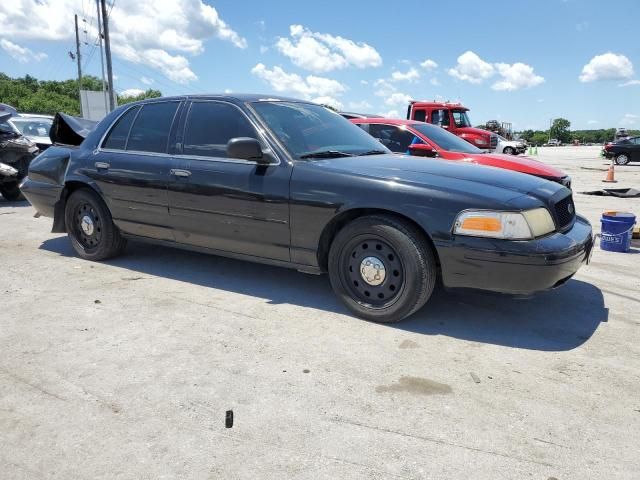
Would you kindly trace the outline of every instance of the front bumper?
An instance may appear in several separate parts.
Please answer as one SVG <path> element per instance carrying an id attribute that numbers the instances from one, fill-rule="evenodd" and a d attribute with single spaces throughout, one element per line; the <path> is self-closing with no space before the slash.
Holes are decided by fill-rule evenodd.
<path id="1" fill-rule="evenodd" d="M 512 241 L 458 236 L 448 246 L 437 244 L 441 265 L 443 282 L 446 288 L 471 288 L 518 295 L 528 295 L 559 286 L 573 276 L 582 265 L 588 263 L 594 243 L 591 225 L 585 218 L 577 216 L 573 227 L 564 233 L 555 233 L 539 239 L 528 241 Z"/>

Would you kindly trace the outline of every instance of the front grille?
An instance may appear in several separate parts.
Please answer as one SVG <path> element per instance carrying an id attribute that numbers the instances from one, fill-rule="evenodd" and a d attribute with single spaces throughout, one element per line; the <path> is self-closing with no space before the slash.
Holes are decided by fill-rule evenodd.
<path id="1" fill-rule="evenodd" d="M 572 223 L 575 217 L 575 207 L 571 195 L 570 195 L 562 199 L 557 202 L 554 207 L 554 212 L 556 224 L 558 230 L 563 230 Z"/>
<path id="2" fill-rule="evenodd" d="M 490 146 L 492 149 L 496 148 L 498 143 L 498 139 L 496 135 L 491 135 L 490 138 Z"/>

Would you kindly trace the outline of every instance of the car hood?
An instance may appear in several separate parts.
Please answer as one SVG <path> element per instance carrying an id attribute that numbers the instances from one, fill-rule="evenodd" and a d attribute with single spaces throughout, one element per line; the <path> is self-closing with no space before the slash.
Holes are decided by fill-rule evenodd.
<path id="1" fill-rule="evenodd" d="M 489 131 L 473 127 L 462 127 L 456 129 L 456 134 L 467 133 L 467 134 L 482 135 L 496 135 Z"/>
<path id="2" fill-rule="evenodd" d="M 455 162 L 439 159 L 431 159 L 401 155 L 377 155 L 362 157 L 351 157 L 317 160 L 312 162 L 318 167 L 330 169 L 352 175 L 373 177 L 402 183 L 423 185 L 428 187 L 435 186 L 451 190 L 466 191 L 471 190 L 484 191 L 487 196 L 495 195 L 505 200 L 535 192 L 535 196 L 550 196 L 563 186 L 529 175 L 524 175 L 504 169 L 490 168 L 469 162 Z"/>
<path id="3" fill-rule="evenodd" d="M 564 172 L 558 169 L 526 156 L 517 156 L 502 154 L 468 154 L 466 156 L 476 163 L 482 165 L 496 167 L 537 176 L 540 176 L 557 179 L 567 176 Z"/>

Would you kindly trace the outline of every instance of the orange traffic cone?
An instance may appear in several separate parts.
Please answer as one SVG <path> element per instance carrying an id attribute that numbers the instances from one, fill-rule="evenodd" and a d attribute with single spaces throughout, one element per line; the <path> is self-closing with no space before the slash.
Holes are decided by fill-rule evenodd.
<path id="1" fill-rule="evenodd" d="M 614 166 L 613 161 L 610 165 L 605 179 L 601 181 L 608 183 L 615 183 L 617 182 L 614 177 L 615 172 L 614 170 Z"/>

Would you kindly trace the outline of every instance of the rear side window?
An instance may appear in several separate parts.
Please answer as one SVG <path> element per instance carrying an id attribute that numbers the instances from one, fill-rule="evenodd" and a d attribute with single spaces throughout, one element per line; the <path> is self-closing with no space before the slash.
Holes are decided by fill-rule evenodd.
<path id="1" fill-rule="evenodd" d="M 157 153 L 166 153 L 170 131 L 179 102 L 165 102 L 163 103 L 144 104 L 132 127 L 126 147 L 127 150 Z"/>
<path id="2" fill-rule="evenodd" d="M 417 109 L 419 110 L 415 110 L 413 119 L 417 121 L 422 121 L 422 122 L 426 121 L 426 111 L 423 109 Z"/>
<path id="3" fill-rule="evenodd" d="M 101 148 L 111 149 L 124 150 L 131 125 L 140 107 L 134 107 L 129 110 L 119 118 L 115 125 L 108 134 Z"/>
<path id="4" fill-rule="evenodd" d="M 186 120 L 183 145 L 183 154 L 188 155 L 226 158 L 226 145 L 230 139 L 238 137 L 246 137 L 257 138 L 257 133 L 245 116 L 235 107 L 224 103 L 214 102 L 194 102 L 191 106 Z"/>

